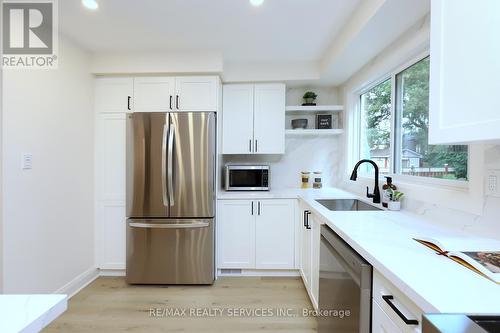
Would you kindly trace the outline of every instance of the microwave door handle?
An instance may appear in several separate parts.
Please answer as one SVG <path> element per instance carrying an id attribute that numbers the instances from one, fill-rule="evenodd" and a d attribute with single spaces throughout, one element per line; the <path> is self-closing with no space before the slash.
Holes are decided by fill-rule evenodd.
<path id="1" fill-rule="evenodd" d="M 167 141 L 168 125 L 164 123 L 162 138 L 162 156 L 161 160 L 162 166 L 161 164 L 162 194 L 163 204 L 164 206 L 168 206 L 167 190 L 167 173 L 166 169 L 167 159 Z"/>
<path id="2" fill-rule="evenodd" d="M 175 130 L 175 126 L 171 123 L 171 128 L 169 132 L 168 145 L 168 163 L 167 174 L 168 180 L 167 182 L 168 186 L 169 202 L 170 206 L 174 206 L 174 195 L 173 190 L 174 192 L 173 185 L 173 152 L 174 146 Z"/>

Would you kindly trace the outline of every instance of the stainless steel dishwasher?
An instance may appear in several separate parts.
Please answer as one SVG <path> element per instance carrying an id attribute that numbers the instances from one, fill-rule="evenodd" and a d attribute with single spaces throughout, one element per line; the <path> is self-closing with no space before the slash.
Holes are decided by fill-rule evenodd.
<path id="1" fill-rule="evenodd" d="M 320 266 L 319 301 L 318 329 L 320 333 L 333 332 L 352 333 L 369 333 L 371 329 L 372 268 L 372 266 L 365 260 L 334 232 L 327 226 L 322 226 L 321 231 Z"/>

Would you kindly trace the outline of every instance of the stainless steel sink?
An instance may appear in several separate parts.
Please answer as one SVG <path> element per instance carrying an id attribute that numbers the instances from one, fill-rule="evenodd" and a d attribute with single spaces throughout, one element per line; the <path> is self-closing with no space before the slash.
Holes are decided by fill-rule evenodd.
<path id="1" fill-rule="evenodd" d="M 321 199 L 316 201 L 328 209 L 332 211 L 380 211 L 381 209 L 356 199 Z"/>

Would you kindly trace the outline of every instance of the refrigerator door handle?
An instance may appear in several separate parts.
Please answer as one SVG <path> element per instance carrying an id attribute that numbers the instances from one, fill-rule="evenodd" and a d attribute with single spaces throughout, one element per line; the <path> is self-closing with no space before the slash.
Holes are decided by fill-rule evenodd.
<path id="1" fill-rule="evenodd" d="M 161 229 L 184 229 L 201 228 L 208 227 L 210 223 L 206 222 L 198 222 L 186 224 L 178 224 L 172 223 L 174 224 L 158 223 L 143 223 L 131 222 L 128 226 L 135 228 Z"/>
<path id="2" fill-rule="evenodd" d="M 175 131 L 175 127 L 172 123 L 171 125 L 170 132 L 169 131 L 168 148 L 168 167 L 167 172 L 168 180 L 167 185 L 168 183 L 169 204 L 170 206 L 174 206 L 173 180 L 173 153 L 174 145 Z"/>
<path id="3" fill-rule="evenodd" d="M 162 165 L 161 167 L 162 189 L 163 206 L 168 206 L 167 190 L 166 185 L 167 187 L 167 173 L 166 169 L 167 159 L 167 138 L 168 126 L 166 123 L 163 128 L 162 147 L 162 157 L 161 161 Z"/>

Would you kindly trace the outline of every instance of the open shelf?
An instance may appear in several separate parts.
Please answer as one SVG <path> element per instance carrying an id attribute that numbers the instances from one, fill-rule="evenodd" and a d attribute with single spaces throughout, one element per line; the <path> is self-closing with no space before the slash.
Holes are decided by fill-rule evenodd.
<path id="1" fill-rule="evenodd" d="M 285 110 L 287 111 L 285 112 L 326 112 L 341 111 L 344 109 L 343 105 L 317 105 L 315 106 L 286 106 Z"/>
<path id="2" fill-rule="evenodd" d="M 289 136 L 296 136 L 315 135 L 324 136 L 339 135 L 345 132 L 344 131 L 343 129 L 285 129 L 285 134 Z"/>

